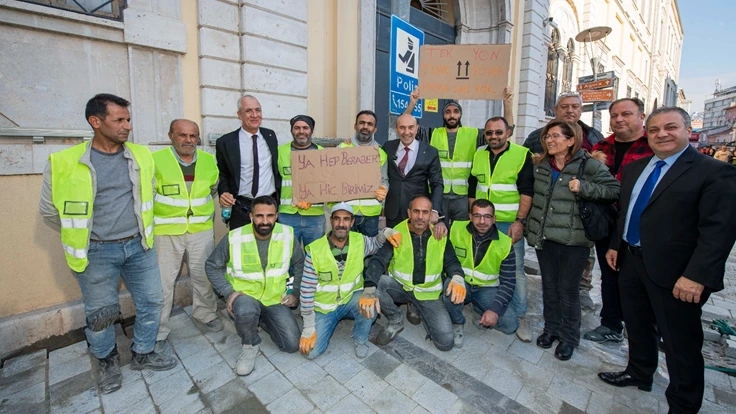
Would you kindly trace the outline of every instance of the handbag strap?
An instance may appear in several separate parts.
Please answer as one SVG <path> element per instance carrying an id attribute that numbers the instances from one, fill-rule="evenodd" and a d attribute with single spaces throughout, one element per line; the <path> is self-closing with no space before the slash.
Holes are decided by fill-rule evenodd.
<path id="1" fill-rule="evenodd" d="M 589 157 L 585 154 L 584 154 L 579 166 L 577 180 L 582 181 L 584 174 L 584 170 L 586 162 Z M 575 195 L 579 205 L 579 212 L 583 212 L 584 208 L 584 204 L 583 199 L 576 194 Z"/>

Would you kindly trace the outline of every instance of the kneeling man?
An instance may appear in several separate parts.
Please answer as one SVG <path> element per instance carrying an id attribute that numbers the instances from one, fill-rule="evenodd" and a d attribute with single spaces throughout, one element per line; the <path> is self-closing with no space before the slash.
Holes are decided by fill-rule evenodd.
<path id="1" fill-rule="evenodd" d="M 400 234 L 391 228 L 385 228 L 375 237 L 368 237 L 356 232 L 350 231 L 356 220 L 351 206 L 343 202 L 332 207 L 330 220 L 332 228 L 331 232 L 307 246 L 300 298 L 304 326 L 300 343 L 300 352 L 310 359 L 314 359 L 325 351 L 338 322 L 343 319 L 354 319 L 353 335 L 356 357 L 365 358 L 368 352 L 367 342 L 372 324 L 380 310 L 375 286 L 363 289 L 364 257 L 375 254 L 387 239 L 396 247 L 400 241 Z"/>
<path id="2" fill-rule="evenodd" d="M 437 348 L 443 351 L 452 349 L 454 342 L 453 330 L 451 321 L 441 297 L 443 287 L 442 274 L 453 275 L 446 290 L 452 302 L 462 304 L 465 298 L 466 292 L 462 268 L 453 250 L 452 244 L 445 235 L 438 240 L 434 237 L 430 219 L 432 212 L 432 203 L 427 196 L 417 196 L 411 201 L 408 211 L 409 219 L 401 222 L 393 228 L 401 234 L 403 242 L 397 247 L 385 244 L 373 258 L 369 264 L 365 274 L 365 287 L 378 285 L 377 293 L 383 314 L 388 320 L 388 326 L 379 333 L 376 342 L 382 345 L 389 343 L 403 328 L 403 318 L 397 304 L 412 303 L 419 312 L 429 336 Z M 388 265 L 388 275 L 381 275 Z"/>
<path id="3" fill-rule="evenodd" d="M 277 223 L 276 201 L 270 196 L 261 196 L 252 200 L 251 223 L 231 231 L 223 238 L 205 264 L 206 273 L 215 291 L 227 299 L 227 310 L 234 319 L 236 330 L 241 339 L 243 350 L 237 361 L 236 372 L 239 376 L 251 374 L 262 341 L 258 333 L 259 324 L 268 334 L 281 351 L 293 353 L 299 349 L 299 327 L 289 307 L 297 303 L 295 295 L 287 294 L 286 284 L 289 277 L 289 266 L 293 266 L 296 275 L 295 279 L 300 279 L 303 271 L 304 257 L 300 246 L 294 242 L 294 233 L 292 227 Z"/>
<path id="4" fill-rule="evenodd" d="M 451 227 L 450 238 L 457 257 L 461 263 L 465 277 L 465 288 L 467 292 L 464 302 L 454 303 L 445 299 L 445 304 L 453 324 L 455 347 L 463 347 L 463 327 L 465 323 L 463 312 L 463 304 L 472 303 L 475 311 L 480 315 L 480 325 L 489 328 L 495 328 L 506 334 L 513 334 L 518 327 L 518 320 L 514 312 L 507 309 L 515 288 L 515 254 L 512 248 L 512 239 L 498 230 L 495 224 L 495 207 L 490 201 L 483 199 L 476 199 L 471 206 L 470 221 L 455 221 Z"/>

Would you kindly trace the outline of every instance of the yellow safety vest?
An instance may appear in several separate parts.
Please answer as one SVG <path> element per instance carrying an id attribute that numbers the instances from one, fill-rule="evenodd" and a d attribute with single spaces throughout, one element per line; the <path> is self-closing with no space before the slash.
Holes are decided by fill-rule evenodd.
<path id="1" fill-rule="evenodd" d="M 362 215 L 367 217 L 380 216 L 382 209 L 382 203 L 374 198 L 369 198 L 365 199 L 360 199 L 348 200 L 345 202 L 352 207 L 355 215 Z M 383 148 L 377 147 L 379 151 L 380 163 L 381 168 L 386 163 L 387 156 Z M 337 147 L 341 148 L 354 147 L 352 142 L 348 144 L 342 143 Z M 328 208 L 332 208 L 336 203 L 332 202 L 328 204 Z"/>
<path id="2" fill-rule="evenodd" d="M 529 150 L 525 147 L 509 142 L 509 148 L 498 160 L 491 174 L 489 152 L 486 146 L 479 148 L 475 155 L 471 174 L 478 179 L 475 198 L 490 200 L 495 206 L 495 214 L 498 222 L 511 222 L 515 221 L 519 206 L 520 196 L 516 184 L 518 176 L 526 160 Z"/>
<path id="3" fill-rule="evenodd" d="M 83 272 L 88 264 L 88 253 L 93 210 L 95 189 L 93 189 L 91 172 L 88 166 L 79 161 L 91 144 L 90 142 L 81 144 L 50 155 L 52 183 L 52 200 L 59 213 L 61 224 L 61 241 L 69 267 L 76 272 Z M 154 176 L 154 162 L 148 147 L 125 142 L 124 147 L 130 150 L 139 168 L 140 180 L 140 209 L 145 235 L 146 248 L 153 248 L 153 192 L 151 184 Z"/>
<path id="4" fill-rule="evenodd" d="M 309 209 L 303 210 L 292 206 L 292 195 L 291 150 L 291 142 L 278 146 L 278 171 L 282 178 L 281 193 L 279 209 L 279 213 L 294 214 L 298 214 L 306 216 L 316 216 L 324 214 L 324 204 L 312 204 Z M 324 148 L 317 144 L 318 151 Z"/>
<path id="5" fill-rule="evenodd" d="M 186 233 L 195 233 L 208 230 L 213 228 L 214 204 L 211 194 L 211 188 L 217 181 L 219 172 L 213 155 L 197 149 L 197 160 L 195 166 L 195 177 L 189 194 L 180 165 L 174 154 L 174 148 L 168 148 L 152 153 L 156 168 L 156 194 L 154 198 L 154 235 L 180 235 Z M 193 214 L 188 216 L 190 208 Z"/>
<path id="6" fill-rule="evenodd" d="M 337 263 L 331 251 L 327 235 L 313 242 L 306 247 L 306 252 L 310 254 L 318 280 L 318 284 L 314 298 L 314 305 L 316 310 L 322 313 L 328 313 L 334 311 L 340 306 L 349 302 L 354 292 L 363 289 L 364 250 L 365 251 L 363 235 L 359 233 L 350 231 L 348 245 L 348 254 L 342 275 L 339 274 Z"/>
<path id="7" fill-rule="evenodd" d="M 476 286 L 499 286 L 499 279 L 501 262 L 508 256 L 512 246 L 512 239 L 501 232 L 498 232 L 499 239 L 492 241 L 479 265 L 476 267 L 474 263 L 473 242 L 472 235 L 468 232 L 467 227 L 470 221 L 454 221 L 451 227 L 450 238 L 457 257 L 461 263 L 465 276 L 465 281 L 470 284 Z"/>
<path id="8" fill-rule="evenodd" d="M 259 301 L 265 306 L 271 306 L 281 303 L 281 298 L 286 292 L 286 284 L 289 277 L 288 271 L 290 266 L 294 240 L 293 229 L 289 226 L 276 223 L 269 242 L 268 255 L 268 263 L 264 272 L 260 258 L 252 224 L 247 225 L 231 231 L 228 234 L 230 258 L 225 276 L 235 291 L 242 292 Z"/>
<path id="9" fill-rule="evenodd" d="M 452 158 L 449 157 L 449 148 L 446 128 L 442 127 L 433 130 L 430 145 L 438 150 L 442 171 L 444 188 L 443 193 L 447 194 L 452 191 L 458 195 L 468 195 L 468 181 L 476 148 L 478 132 L 477 128 L 464 127 L 460 127 L 457 132 L 455 145 Z"/>
<path id="10" fill-rule="evenodd" d="M 401 234 L 403 242 L 399 246 L 394 248 L 394 253 L 388 268 L 389 274 L 395 279 L 402 284 L 405 291 L 413 291 L 417 300 L 437 300 L 442 292 L 442 274 L 444 262 L 444 254 L 447 238 L 446 236 L 439 241 L 430 236 L 427 245 L 425 277 L 425 282 L 415 286 L 413 283 L 414 257 L 410 231 L 408 227 L 408 220 L 404 220 L 393 228 Z"/>

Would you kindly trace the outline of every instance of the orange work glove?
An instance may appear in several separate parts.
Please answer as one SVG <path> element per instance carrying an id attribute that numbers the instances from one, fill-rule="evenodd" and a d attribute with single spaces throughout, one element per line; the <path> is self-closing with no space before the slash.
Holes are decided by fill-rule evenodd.
<path id="1" fill-rule="evenodd" d="M 375 192 L 375 198 L 380 202 L 382 202 L 385 198 L 387 194 L 387 189 L 385 186 L 381 185 Z"/>
<path id="2" fill-rule="evenodd" d="M 304 210 L 309 209 L 311 206 L 311 204 L 304 201 L 301 201 L 296 204 L 292 204 L 293 207 L 298 208 Z"/>
<path id="3" fill-rule="evenodd" d="M 304 355 L 308 355 L 314 347 L 316 342 L 315 317 L 314 310 L 312 312 L 303 316 L 304 325 L 301 336 L 299 346 L 300 353 Z"/>
<path id="4" fill-rule="evenodd" d="M 454 275 L 451 281 L 448 285 L 446 292 L 446 296 L 450 296 L 451 302 L 455 304 L 463 304 L 466 294 L 465 282 L 463 277 L 459 275 Z"/>
<path id="5" fill-rule="evenodd" d="M 377 237 L 377 241 L 382 244 L 386 242 L 386 241 L 390 242 L 393 247 L 398 247 L 401 242 L 402 238 L 400 233 L 392 228 L 386 227 L 380 232 Z"/>
<path id="6" fill-rule="evenodd" d="M 367 319 L 372 320 L 380 311 L 380 304 L 379 300 L 376 296 L 376 287 L 365 287 L 361 296 L 359 300 L 359 312 Z"/>

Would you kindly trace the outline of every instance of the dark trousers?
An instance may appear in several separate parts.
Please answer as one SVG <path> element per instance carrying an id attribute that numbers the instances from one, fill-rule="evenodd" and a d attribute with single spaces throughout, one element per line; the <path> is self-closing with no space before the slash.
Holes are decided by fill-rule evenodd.
<path id="1" fill-rule="evenodd" d="M 590 248 L 583 246 L 568 246 L 545 240 L 542 250 L 536 250 L 542 278 L 543 300 L 544 333 L 559 337 L 561 342 L 577 347 L 580 339 L 581 313 L 579 291 L 582 274 L 590 252 Z"/>
<path id="2" fill-rule="evenodd" d="M 282 304 L 278 304 L 270 306 L 265 306 L 257 300 L 247 295 L 241 295 L 234 300 L 232 304 L 234 324 L 243 345 L 259 345 L 262 341 L 258 333 L 258 326 L 262 327 L 265 332 L 269 334 L 275 345 L 283 352 L 294 353 L 299 349 L 300 330 L 291 310 Z"/>
<path id="3" fill-rule="evenodd" d="M 623 318 L 618 283 L 618 272 L 611 268 L 607 263 L 605 256 L 610 244 L 610 238 L 608 237 L 597 241 L 595 245 L 597 256 L 601 270 L 601 279 L 602 307 L 600 315 L 601 319 L 601 325 L 617 332 L 622 332 L 623 328 L 622 322 Z"/>
<path id="4" fill-rule="evenodd" d="M 701 351 L 703 343 L 703 333 L 700 320 L 702 304 L 707 301 L 710 294 L 707 288 L 701 296 L 699 304 L 689 303 L 674 298 L 671 288 L 665 288 L 654 284 L 647 274 L 642 257 L 633 254 L 625 248 L 620 252 L 618 262 L 620 267 L 619 282 L 624 320 L 626 324 L 629 338 L 629 361 L 626 370 L 632 377 L 645 382 L 651 382 L 658 366 L 658 349 L 659 335 L 663 339 L 666 361 L 670 377 L 670 383 L 665 393 L 670 409 L 672 413 L 696 413 L 700 409 L 704 393 L 704 361 Z"/>

